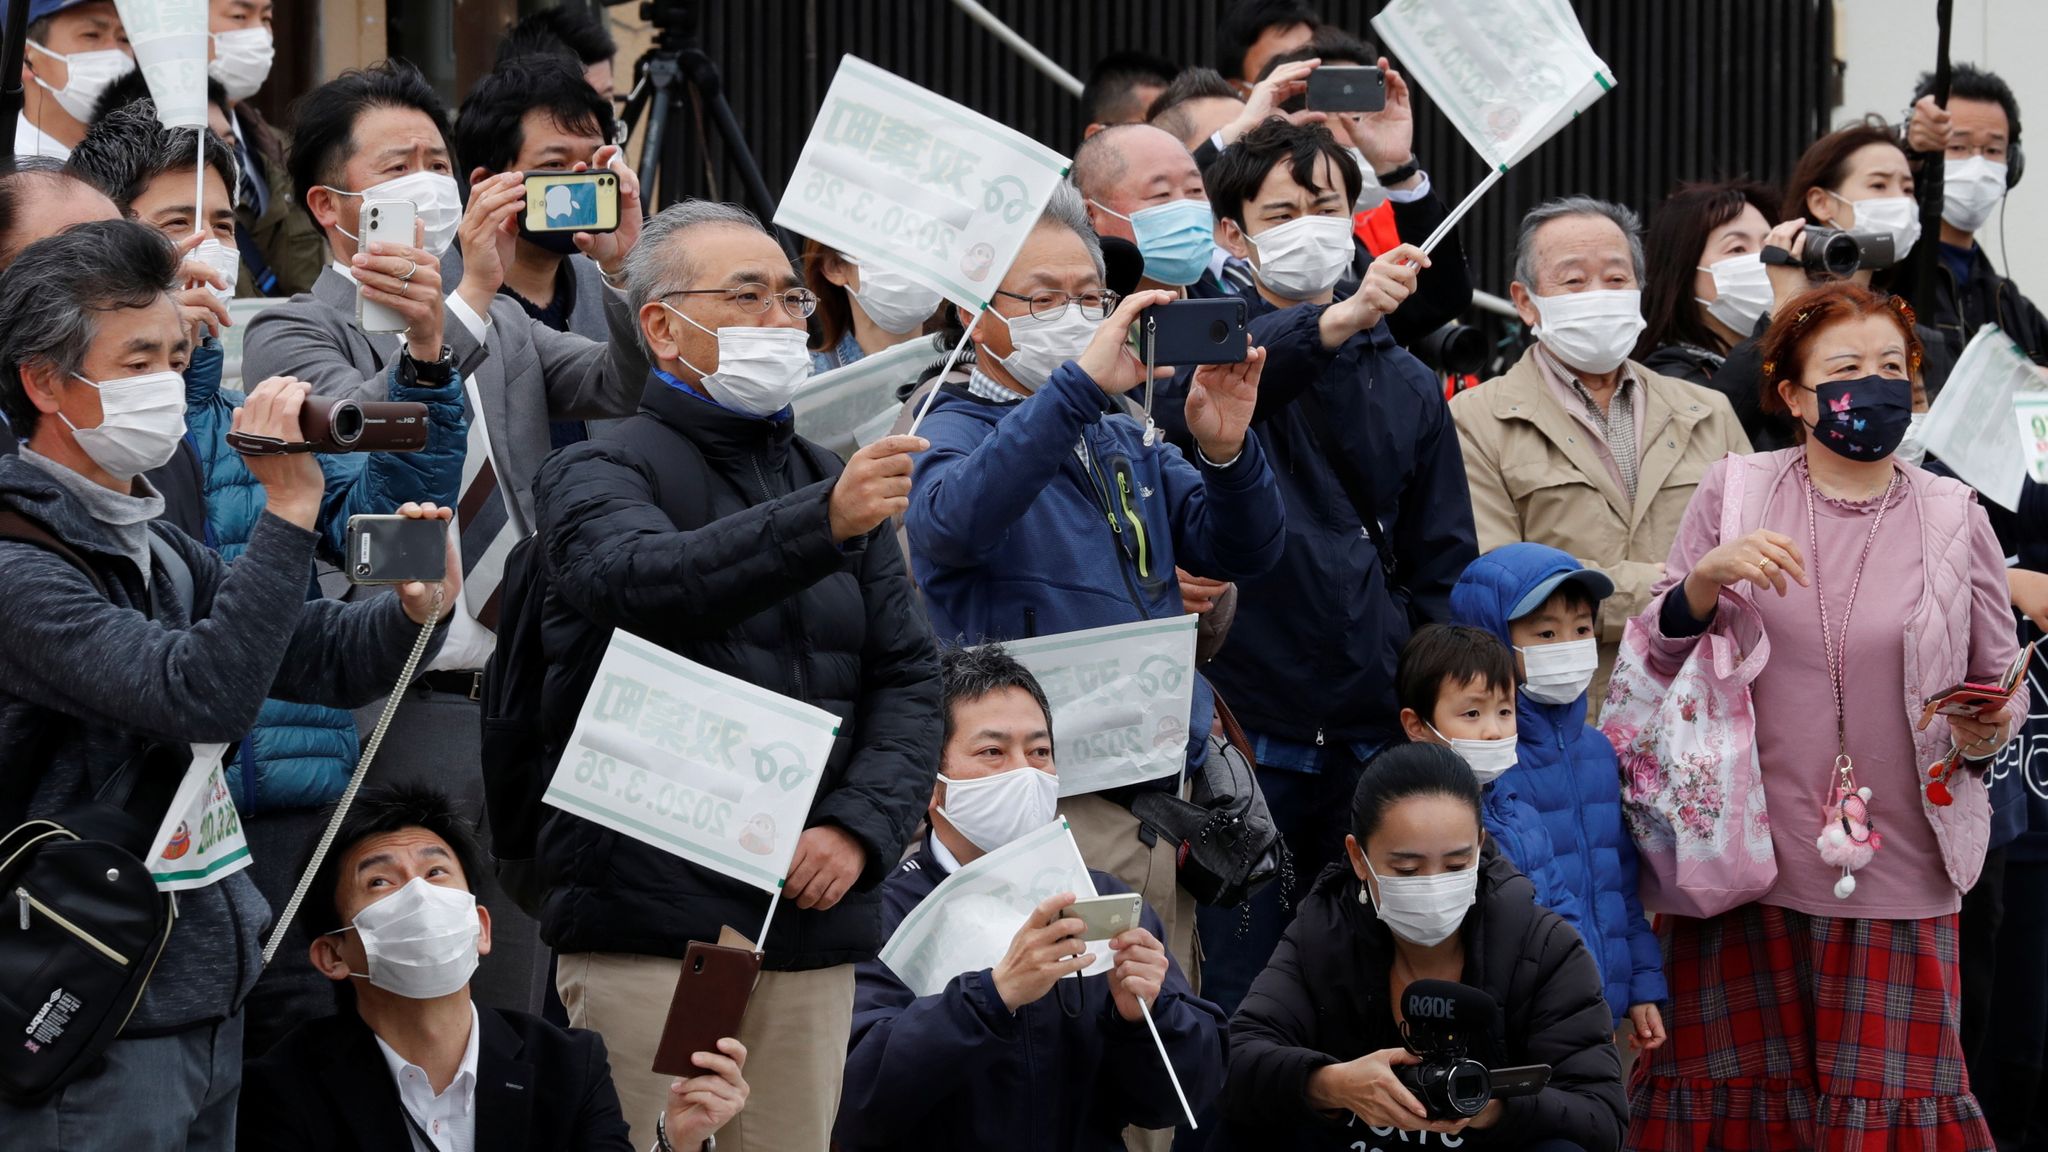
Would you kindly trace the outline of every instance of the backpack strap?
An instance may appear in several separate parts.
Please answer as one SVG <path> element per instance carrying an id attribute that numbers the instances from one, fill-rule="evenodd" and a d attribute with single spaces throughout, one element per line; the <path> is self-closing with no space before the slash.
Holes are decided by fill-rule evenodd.
<path id="1" fill-rule="evenodd" d="M 157 567 L 163 571 L 175 599 L 183 608 L 187 625 L 194 622 L 196 610 L 196 594 L 193 572 L 180 551 L 158 532 L 149 530 L 148 539 L 151 553 Z M 152 604 L 156 602 L 156 590 L 152 588 Z"/>
<path id="2" fill-rule="evenodd" d="M 10 507 L 0 506 L 0 539 L 26 543 L 53 552 L 84 574 L 96 590 L 104 597 L 108 594 L 104 581 L 83 557 L 38 521 Z"/>

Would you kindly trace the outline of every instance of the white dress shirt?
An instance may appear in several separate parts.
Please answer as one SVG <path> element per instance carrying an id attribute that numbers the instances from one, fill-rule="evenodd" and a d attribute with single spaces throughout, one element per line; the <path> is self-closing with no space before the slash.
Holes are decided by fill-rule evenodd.
<path id="1" fill-rule="evenodd" d="M 466 1048 L 456 1076 L 442 1093 L 435 1094 L 425 1071 L 405 1060 L 379 1037 L 375 1039 L 398 1089 L 401 1106 L 414 1123 L 407 1125 L 412 1152 L 475 1152 L 475 1106 L 480 1028 L 476 1008 L 472 1003 L 470 1029 Z"/>
<path id="2" fill-rule="evenodd" d="M 18 115 L 14 144 L 15 156 L 45 156 L 60 161 L 68 161 L 72 149 L 44 132 L 30 120 L 24 112 Z"/>

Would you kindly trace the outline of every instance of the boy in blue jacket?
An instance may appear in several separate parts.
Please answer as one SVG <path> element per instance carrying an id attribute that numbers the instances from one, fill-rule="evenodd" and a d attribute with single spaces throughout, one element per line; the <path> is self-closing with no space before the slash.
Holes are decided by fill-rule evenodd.
<path id="1" fill-rule="evenodd" d="M 1572 899 L 1554 855 L 1551 837 L 1541 815 L 1502 777 L 1519 760 L 1515 666 L 1509 650 L 1490 633 L 1467 625 L 1425 625 L 1406 643 L 1400 658 L 1396 685 L 1401 726 L 1409 741 L 1448 746 L 1467 762 L 1482 787 L 1482 819 L 1488 836 L 1534 886 L 1536 903 L 1555 911 L 1585 937 L 1586 931 L 1577 920 L 1583 908 Z"/>
<path id="2" fill-rule="evenodd" d="M 1576 923 L 1597 964 L 1618 1029 L 1626 1021 L 1629 1046 L 1639 1051 L 1658 1047 L 1666 1037 L 1659 1004 L 1666 996 L 1659 946 L 1638 898 L 1637 853 L 1622 820 L 1618 761 L 1607 738 L 1587 724 L 1587 690 L 1597 665 L 1596 613 L 1600 602 L 1613 593 L 1612 580 L 1556 548 L 1530 543 L 1512 543 L 1487 553 L 1469 565 L 1450 595 L 1454 620 L 1488 631 L 1513 649 L 1519 688 L 1517 706 L 1518 759 L 1502 778 L 1540 814 L 1549 834 L 1564 887 L 1565 905 L 1550 906 Z"/>

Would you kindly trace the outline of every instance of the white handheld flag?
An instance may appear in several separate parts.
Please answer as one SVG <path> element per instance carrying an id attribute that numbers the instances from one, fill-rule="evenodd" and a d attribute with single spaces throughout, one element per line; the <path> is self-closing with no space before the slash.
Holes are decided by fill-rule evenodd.
<path id="1" fill-rule="evenodd" d="M 248 867 L 252 862 L 248 843 L 235 803 L 225 781 L 223 762 L 226 744 L 192 745 L 192 760 L 153 838 L 147 859 L 149 872 L 159 891 L 181 891 L 205 887 Z"/>
<path id="2" fill-rule="evenodd" d="M 1029 137 L 850 54 L 842 58 L 773 220 L 859 260 L 888 265 L 971 310 L 985 307 L 1068 167 L 1067 159 Z"/>
<path id="3" fill-rule="evenodd" d="M 1371 22 L 1386 48 L 1489 165 L 1489 173 L 1421 247 L 1430 250 L 1493 183 L 1616 85 L 1613 74 L 1592 50 L 1566 0 L 1394 0 Z"/>
<path id="4" fill-rule="evenodd" d="M 919 336 L 847 365 L 811 377 L 791 401 L 797 430 L 806 438 L 844 456 L 850 456 L 863 445 L 859 435 L 863 428 L 877 420 L 885 430 L 897 418 L 902 404 L 895 398 L 898 387 L 915 380 L 946 357 L 948 349 L 939 337 Z"/>
<path id="5" fill-rule="evenodd" d="M 544 799 L 552 805 L 772 893 L 780 890 L 836 734 L 838 721 L 831 714 L 697 664 L 619 629 L 614 633 Z"/>
<path id="6" fill-rule="evenodd" d="M 116 0 L 117 11 L 155 104 L 159 121 L 167 127 L 207 128 L 207 72 L 209 41 L 209 6 L 206 0 Z"/>
<path id="7" fill-rule="evenodd" d="M 1194 665 L 1197 616 L 1187 613 L 1176 617 L 1004 642 L 1005 650 L 1032 671 L 1052 704 L 1062 798 L 1174 775 L 1184 769 L 1195 678 Z"/>
<path id="8" fill-rule="evenodd" d="M 1985 497 L 2010 510 L 2016 510 L 2028 468 L 2027 452 L 2015 414 L 2019 396 L 2044 390 L 2041 374 L 2015 342 L 1994 325 L 1985 325 L 1969 342 L 1932 405 L 1920 433 L 1928 454 L 1942 461 L 1961 479 Z"/>

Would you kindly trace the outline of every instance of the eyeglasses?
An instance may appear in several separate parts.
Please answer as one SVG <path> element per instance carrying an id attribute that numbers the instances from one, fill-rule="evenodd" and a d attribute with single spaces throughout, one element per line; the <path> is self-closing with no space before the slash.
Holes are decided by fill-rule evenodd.
<path id="1" fill-rule="evenodd" d="M 764 284 L 750 283 L 728 288 L 672 291 L 663 295 L 719 295 L 743 312 L 754 315 L 765 314 L 773 305 L 778 305 L 789 315 L 798 319 L 808 319 L 815 311 L 819 302 L 816 294 L 807 288 L 799 287 L 777 292 L 772 291 Z"/>
<path id="2" fill-rule="evenodd" d="M 1052 321 L 1063 317 L 1070 303 L 1077 303 L 1085 320 L 1099 321 L 1107 317 L 1116 307 L 1120 299 L 1118 294 L 1108 290 L 1088 292 L 1077 295 L 1061 292 L 1041 292 L 1029 296 L 998 289 L 995 294 L 1027 302 L 1031 316 L 1042 321 Z"/>
<path id="3" fill-rule="evenodd" d="M 1993 143 L 1974 145 L 1959 141 L 1951 141 L 1946 146 L 1946 159 L 1963 159 L 1980 156 L 1995 163 L 2005 163 L 2008 158 L 2008 145 L 2003 143 Z"/>

